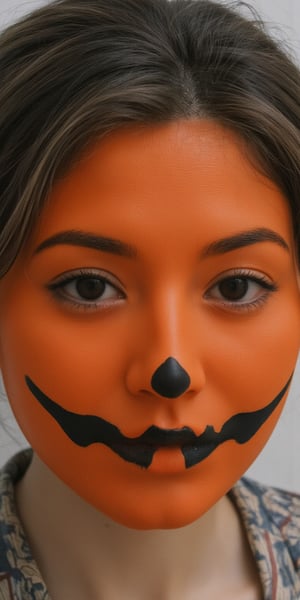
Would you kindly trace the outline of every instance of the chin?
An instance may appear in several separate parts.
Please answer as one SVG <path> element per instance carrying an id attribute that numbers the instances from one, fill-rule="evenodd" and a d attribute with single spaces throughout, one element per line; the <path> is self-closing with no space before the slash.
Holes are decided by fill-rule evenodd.
<path id="1" fill-rule="evenodd" d="M 177 512 L 173 514 L 167 513 L 162 513 L 158 511 L 153 511 L 146 514 L 142 511 L 137 510 L 134 514 L 114 514 L 110 516 L 113 521 L 125 527 L 136 530 L 159 530 L 178 529 L 189 525 L 202 516 L 202 514 L 197 513 L 188 515 Z"/>
<path id="2" fill-rule="evenodd" d="M 128 498 L 123 503 L 103 504 L 103 500 L 97 505 L 93 503 L 94 508 L 111 519 L 113 521 L 124 527 L 136 530 L 161 530 L 176 529 L 188 526 L 199 519 L 217 503 L 223 495 L 223 489 L 218 493 L 204 494 L 191 493 L 181 488 L 179 495 L 170 490 L 169 493 L 157 494 L 151 498 Z"/>

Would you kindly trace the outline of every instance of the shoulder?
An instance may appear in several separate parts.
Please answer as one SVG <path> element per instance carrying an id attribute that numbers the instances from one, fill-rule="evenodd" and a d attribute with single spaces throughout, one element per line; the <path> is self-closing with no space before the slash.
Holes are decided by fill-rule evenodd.
<path id="1" fill-rule="evenodd" d="M 229 494 L 235 505 L 240 515 L 253 553 L 268 593 L 266 597 L 286 598 L 293 599 L 300 599 L 300 495 L 274 487 L 266 486 L 250 479 L 243 478 L 235 484 Z M 277 596 L 273 590 L 277 590 Z"/>
<path id="2" fill-rule="evenodd" d="M 29 464 L 31 455 L 27 450 L 18 454 L 8 461 L 4 467 L 0 471 L 0 572 L 7 570 L 12 566 L 13 558 L 15 547 L 22 535 L 21 524 L 18 517 L 15 502 L 14 486 L 25 471 Z"/>
<path id="3" fill-rule="evenodd" d="M 292 547 L 296 544 L 297 551 L 300 559 L 300 495 L 296 493 L 291 492 L 275 487 L 266 486 L 250 479 L 243 478 L 239 483 L 239 492 L 243 497 L 253 515 L 253 519 L 263 528 L 278 534 L 279 532 L 282 539 Z"/>
<path id="4" fill-rule="evenodd" d="M 32 455 L 32 451 L 28 449 L 14 456 L 0 471 L 0 598 L 4 600 L 18 599 L 27 600 L 40 600 L 48 598 L 46 590 L 37 566 L 33 558 L 22 524 L 19 519 L 15 502 L 14 486 L 23 475 L 30 463 Z"/>

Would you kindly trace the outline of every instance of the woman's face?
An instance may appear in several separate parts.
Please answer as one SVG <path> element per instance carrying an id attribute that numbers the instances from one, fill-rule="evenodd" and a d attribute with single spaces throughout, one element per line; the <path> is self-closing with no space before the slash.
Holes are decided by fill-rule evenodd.
<path id="1" fill-rule="evenodd" d="M 300 331 L 300 300 L 291 223 L 287 202 L 275 185 L 255 170 L 236 135 L 209 121 L 181 121 L 163 125 L 117 131 L 98 144 L 54 188 L 30 243 L 0 285 L 0 360 L 7 392 L 18 422 L 36 453 L 59 478 L 95 507 L 122 524 L 137 528 L 179 527 L 195 520 L 211 507 L 248 468 L 270 436 L 282 410 L 299 349 Z"/>

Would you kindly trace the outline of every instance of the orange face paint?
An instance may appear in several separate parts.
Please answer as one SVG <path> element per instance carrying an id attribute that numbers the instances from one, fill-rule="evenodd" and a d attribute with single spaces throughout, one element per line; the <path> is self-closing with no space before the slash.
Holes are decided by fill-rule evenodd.
<path id="1" fill-rule="evenodd" d="M 268 440 L 282 409 L 299 350 L 300 301 L 291 222 L 287 202 L 277 187 L 254 169 L 240 141 L 230 132 L 209 121 L 182 121 L 174 123 L 115 132 L 99 143 L 55 187 L 29 244 L 0 285 L 0 360 L 6 388 L 18 422 L 37 454 L 63 481 L 87 501 L 120 523 L 137 528 L 162 528 L 183 526 L 199 517 L 219 499 L 245 471 Z"/>

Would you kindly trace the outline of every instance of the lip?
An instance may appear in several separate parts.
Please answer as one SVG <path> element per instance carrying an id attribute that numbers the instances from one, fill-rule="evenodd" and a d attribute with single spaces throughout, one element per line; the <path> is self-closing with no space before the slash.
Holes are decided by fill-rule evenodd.
<path id="1" fill-rule="evenodd" d="M 181 448 L 183 455 L 185 459 L 185 464 L 190 467 L 195 465 L 200 462 L 207 457 L 214 451 L 218 444 L 211 442 L 206 443 L 200 443 L 192 445 L 184 446 Z"/>
<path id="2" fill-rule="evenodd" d="M 149 466 L 148 461 L 152 460 L 154 453 L 161 449 L 178 450 L 182 452 L 184 448 L 188 449 L 194 447 L 202 446 L 195 434 L 190 428 L 186 426 L 179 429 L 164 430 L 154 426 L 150 426 L 144 433 L 137 438 L 127 438 L 126 441 L 111 442 L 111 445 L 115 451 L 120 451 L 126 454 L 127 460 L 134 461 L 143 466 L 147 466 L 144 462 Z"/>
<path id="3" fill-rule="evenodd" d="M 120 456 L 121 456 L 127 461 L 142 466 L 140 467 L 148 468 L 152 461 L 154 453 L 158 450 L 158 446 L 149 445 L 145 444 L 140 444 L 132 442 L 119 442 L 115 443 L 111 443 L 110 446 L 113 451 Z"/>
<path id="4" fill-rule="evenodd" d="M 179 452 L 185 461 L 185 465 L 189 464 L 191 466 L 199 462 L 211 454 L 216 447 L 217 444 L 210 442 L 200 442 L 196 435 L 189 431 L 187 427 L 179 431 L 174 430 L 168 431 L 162 431 L 161 434 L 155 434 L 155 440 L 151 441 L 151 433 L 147 432 L 147 443 L 139 443 L 134 440 L 110 445 L 115 451 L 129 462 L 135 463 L 145 468 L 149 467 L 157 453 L 162 457 L 164 450 L 168 451 L 168 458 Z"/>
<path id="5" fill-rule="evenodd" d="M 186 467 L 184 457 L 182 453 L 181 448 L 174 446 L 169 447 L 165 446 L 166 447 L 161 447 L 154 453 L 153 459 L 149 468 L 149 472 L 155 475 L 171 476 L 176 475 L 176 476 L 181 475 L 181 476 L 186 473 Z"/>
<path id="6" fill-rule="evenodd" d="M 192 429 L 187 426 L 185 426 L 179 429 L 160 429 L 159 427 L 152 425 L 140 436 L 138 438 L 138 442 L 136 438 L 132 438 L 132 443 L 129 439 L 131 445 L 144 445 L 157 449 L 159 447 L 179 447 L 197 444 L 198 439 Z"/>

